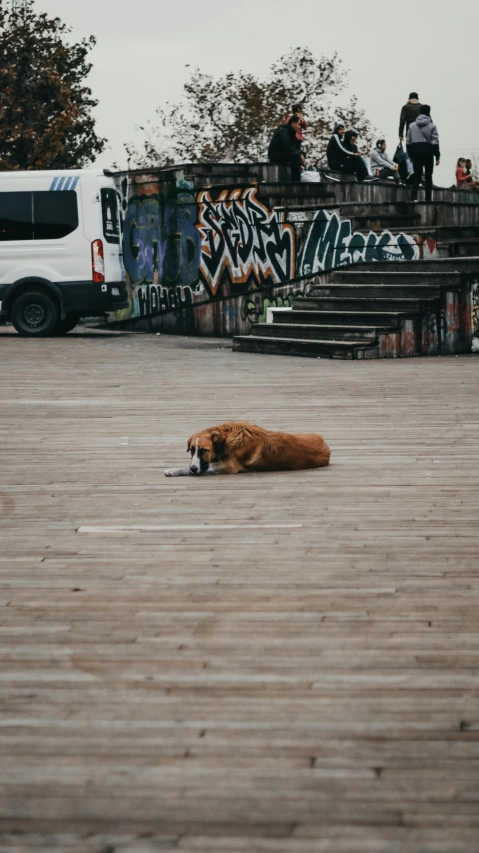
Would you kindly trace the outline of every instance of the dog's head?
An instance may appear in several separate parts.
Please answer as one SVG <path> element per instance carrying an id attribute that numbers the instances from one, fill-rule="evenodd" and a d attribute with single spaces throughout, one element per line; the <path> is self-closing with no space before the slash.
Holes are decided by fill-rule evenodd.
<path id="1" fill-rule="evenodd" d="M 190 474 L 197 475 L 203 474 L 207 471 L 211 464 L 219 460 L 224 449 L 225 445 L 225 435 L 220 428 L 213 428 L 213 430 L 206 430 L 192 435 L 188 441 L 187 450 L 191 457 L 190 468 Z"/>

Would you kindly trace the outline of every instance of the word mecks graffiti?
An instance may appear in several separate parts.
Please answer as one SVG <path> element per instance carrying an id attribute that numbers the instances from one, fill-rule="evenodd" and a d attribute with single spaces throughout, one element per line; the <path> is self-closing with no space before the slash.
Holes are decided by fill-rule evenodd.
<path id="1" fill-rule="evenodd" d="M 242 284 L 252 278 L 258 283 L 285 283 L 294 276 L 294 230 L 292 226 L 279 221 L 276 212 L 269 210 L 256 197 L 256 188 L 223 190 L 214 201 L 208 191 L 201 191 L 198 197 L 199 208 L 198 227 L 202 238 L 200 274 L 212 294 L 216 294 L 223 275 L 228 270 L 232 284 Z"/>
<path id="2" fill-rule="evenodd" d="M 318 210 L 312 223 L 303 252 L 299 271 L 300 275 L 307 275 L 362 261 L 397 261 L 412 260 L 419 257 L 419 249 L 411 235 L 401 233 L 394 235 L 386 229 L 379 234 L 372 231 L 367 234 L 352 231 L 350 219 L 341 220 L 337 212 L 328 213 L 324 210 Z"/>

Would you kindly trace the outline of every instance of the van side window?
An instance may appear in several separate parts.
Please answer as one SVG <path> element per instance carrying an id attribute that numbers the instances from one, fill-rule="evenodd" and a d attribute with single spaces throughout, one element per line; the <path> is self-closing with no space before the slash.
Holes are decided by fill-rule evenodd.
<path id="1" fill-rule="evenodd" d="M 77 196 L 76 191 L 33 191 L 33 222 L 34 240 L 55 239 L 63 238 L 78 228 L 78 215 Z"/>
<path id="2" fill-rule="evenodd" d="M 78 213 L 77 196 L 75 191 L 35 191 L 33 192 L 0 192 L 0 241 L 36 240 L 59 239 L 75 231 L 79 224 Z"/>
<path id="3" fill-rule="evenodd" d="M 108 243 L 112 243 L 119 244 L 121 232 L 120 215 L 120 206 L 119 195 L 115 189 L 105 188 L 101 188 L 102 217 L 103 223 L 103 233 L 105 238 Z"/>
<path id="4" fill-rule="evenodd" d="M 0 192 L 0 241 L 33 240 L 32 212 L 32 192 Z"/>

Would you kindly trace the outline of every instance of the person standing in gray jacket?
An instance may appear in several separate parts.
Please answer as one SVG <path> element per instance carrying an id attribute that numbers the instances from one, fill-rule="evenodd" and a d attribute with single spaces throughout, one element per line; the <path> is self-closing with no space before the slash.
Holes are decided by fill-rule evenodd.
<path id="1" fill-rule="evenodd" d="M 432 200 L 432 179 L 434 167 L 434 159 L 439 166 L 440 158 L 439 137 L 437 128 L 430 115 L 431 109 L 429 105 L 423 105 L 419 116 L 409 127 L 407 137 L 407 150 L 414 167 L 413 192 L 413 201 L 417 201 L 419 188 L 424 170 L 425 174 L 425 189 L 426 203 Z"/>
<path id="2" fill-rule="evenodd" d="M 386 152 L 386 142 L 383 138 L 376 141 L 376 146 L 371 153 L 370 158 L 370 163 L 372 174 L 380 179 L 386 179 L 392 176 L 397 184 L 399 181 L 398 165 L 394 163 Z"/>

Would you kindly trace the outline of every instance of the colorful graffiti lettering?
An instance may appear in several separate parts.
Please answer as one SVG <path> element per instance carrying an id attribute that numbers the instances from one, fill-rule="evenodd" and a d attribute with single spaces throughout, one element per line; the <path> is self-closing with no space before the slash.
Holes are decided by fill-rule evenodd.
<path id="1" fill-rule="evenodd" d="M 268 308 L 291 307 L 292 301 L 292 297 L 288 295 L 273 297 L 269 296 L 265 296 L 261 293 L 249 293 L 243 300 L 241 311 L 242 320 L 248 320 L 252 323 L 263 323 L 267 321 L 267 312 Z"/>
<path id="2" fill-rule="evenodd" d="M 363 261 L 378 261 L 382 260 L 395 261 L 411 260 L 419 257 L 418 248 L 413 238 L 409 235 L 401 233 L 394 235 L 386 229 L 379 235 L 371 231 L 368 235 L 352 231 L 350 219 L 341 220 L 337 212 L 330 213 L 321 209 L 316 213 L 307 238 L 300 264 L 299 275 L 308 275 L 333 269 L 337 267 Z"/>
<path id="3" fill-rule="evenodd" d="M 276 212 L 269 210 L 256 197 L 256 188 L 221 191 L 219 197 L 213 200 L 209 191 L 201 191 L 198 198 L 199 205 L 198 226 L 201 233 L 201 277 L 212 294 L 216 294 L 223 275 L 227 270 L 233 284 L 243 284 L 252 278 L 258 285 L 267 282 L 276 284 L 286 282 L 294 276 L 295 257 L 294 248 L 294 228 L 279 221 Z"/>
<path id="4" fill-rule="evenodd" d="M 152 315 L 156 315 L 170 310 L 174 310 L 189 307 L 193 302 L 193 296 L 191 288 L 187 286 L 166 287 L 161 285 L 151 284 L 140 286 L 134 298 L 134 316 L 138 316 L 142 317 Z"/>
<path id="5" fill-rule="evenodd" d="M 200 235 L 196 227 L 196 202 L 191 193 L 180 192 L 172 198 L 156 195 L 138 196 L 130 200 L 126 214 L 124 226 L 124 264 L 133 288 L 145 283 L 161 284 L 171 288 L 180 285 L 193 285 L 198 279 L 201 245 Z"/>

